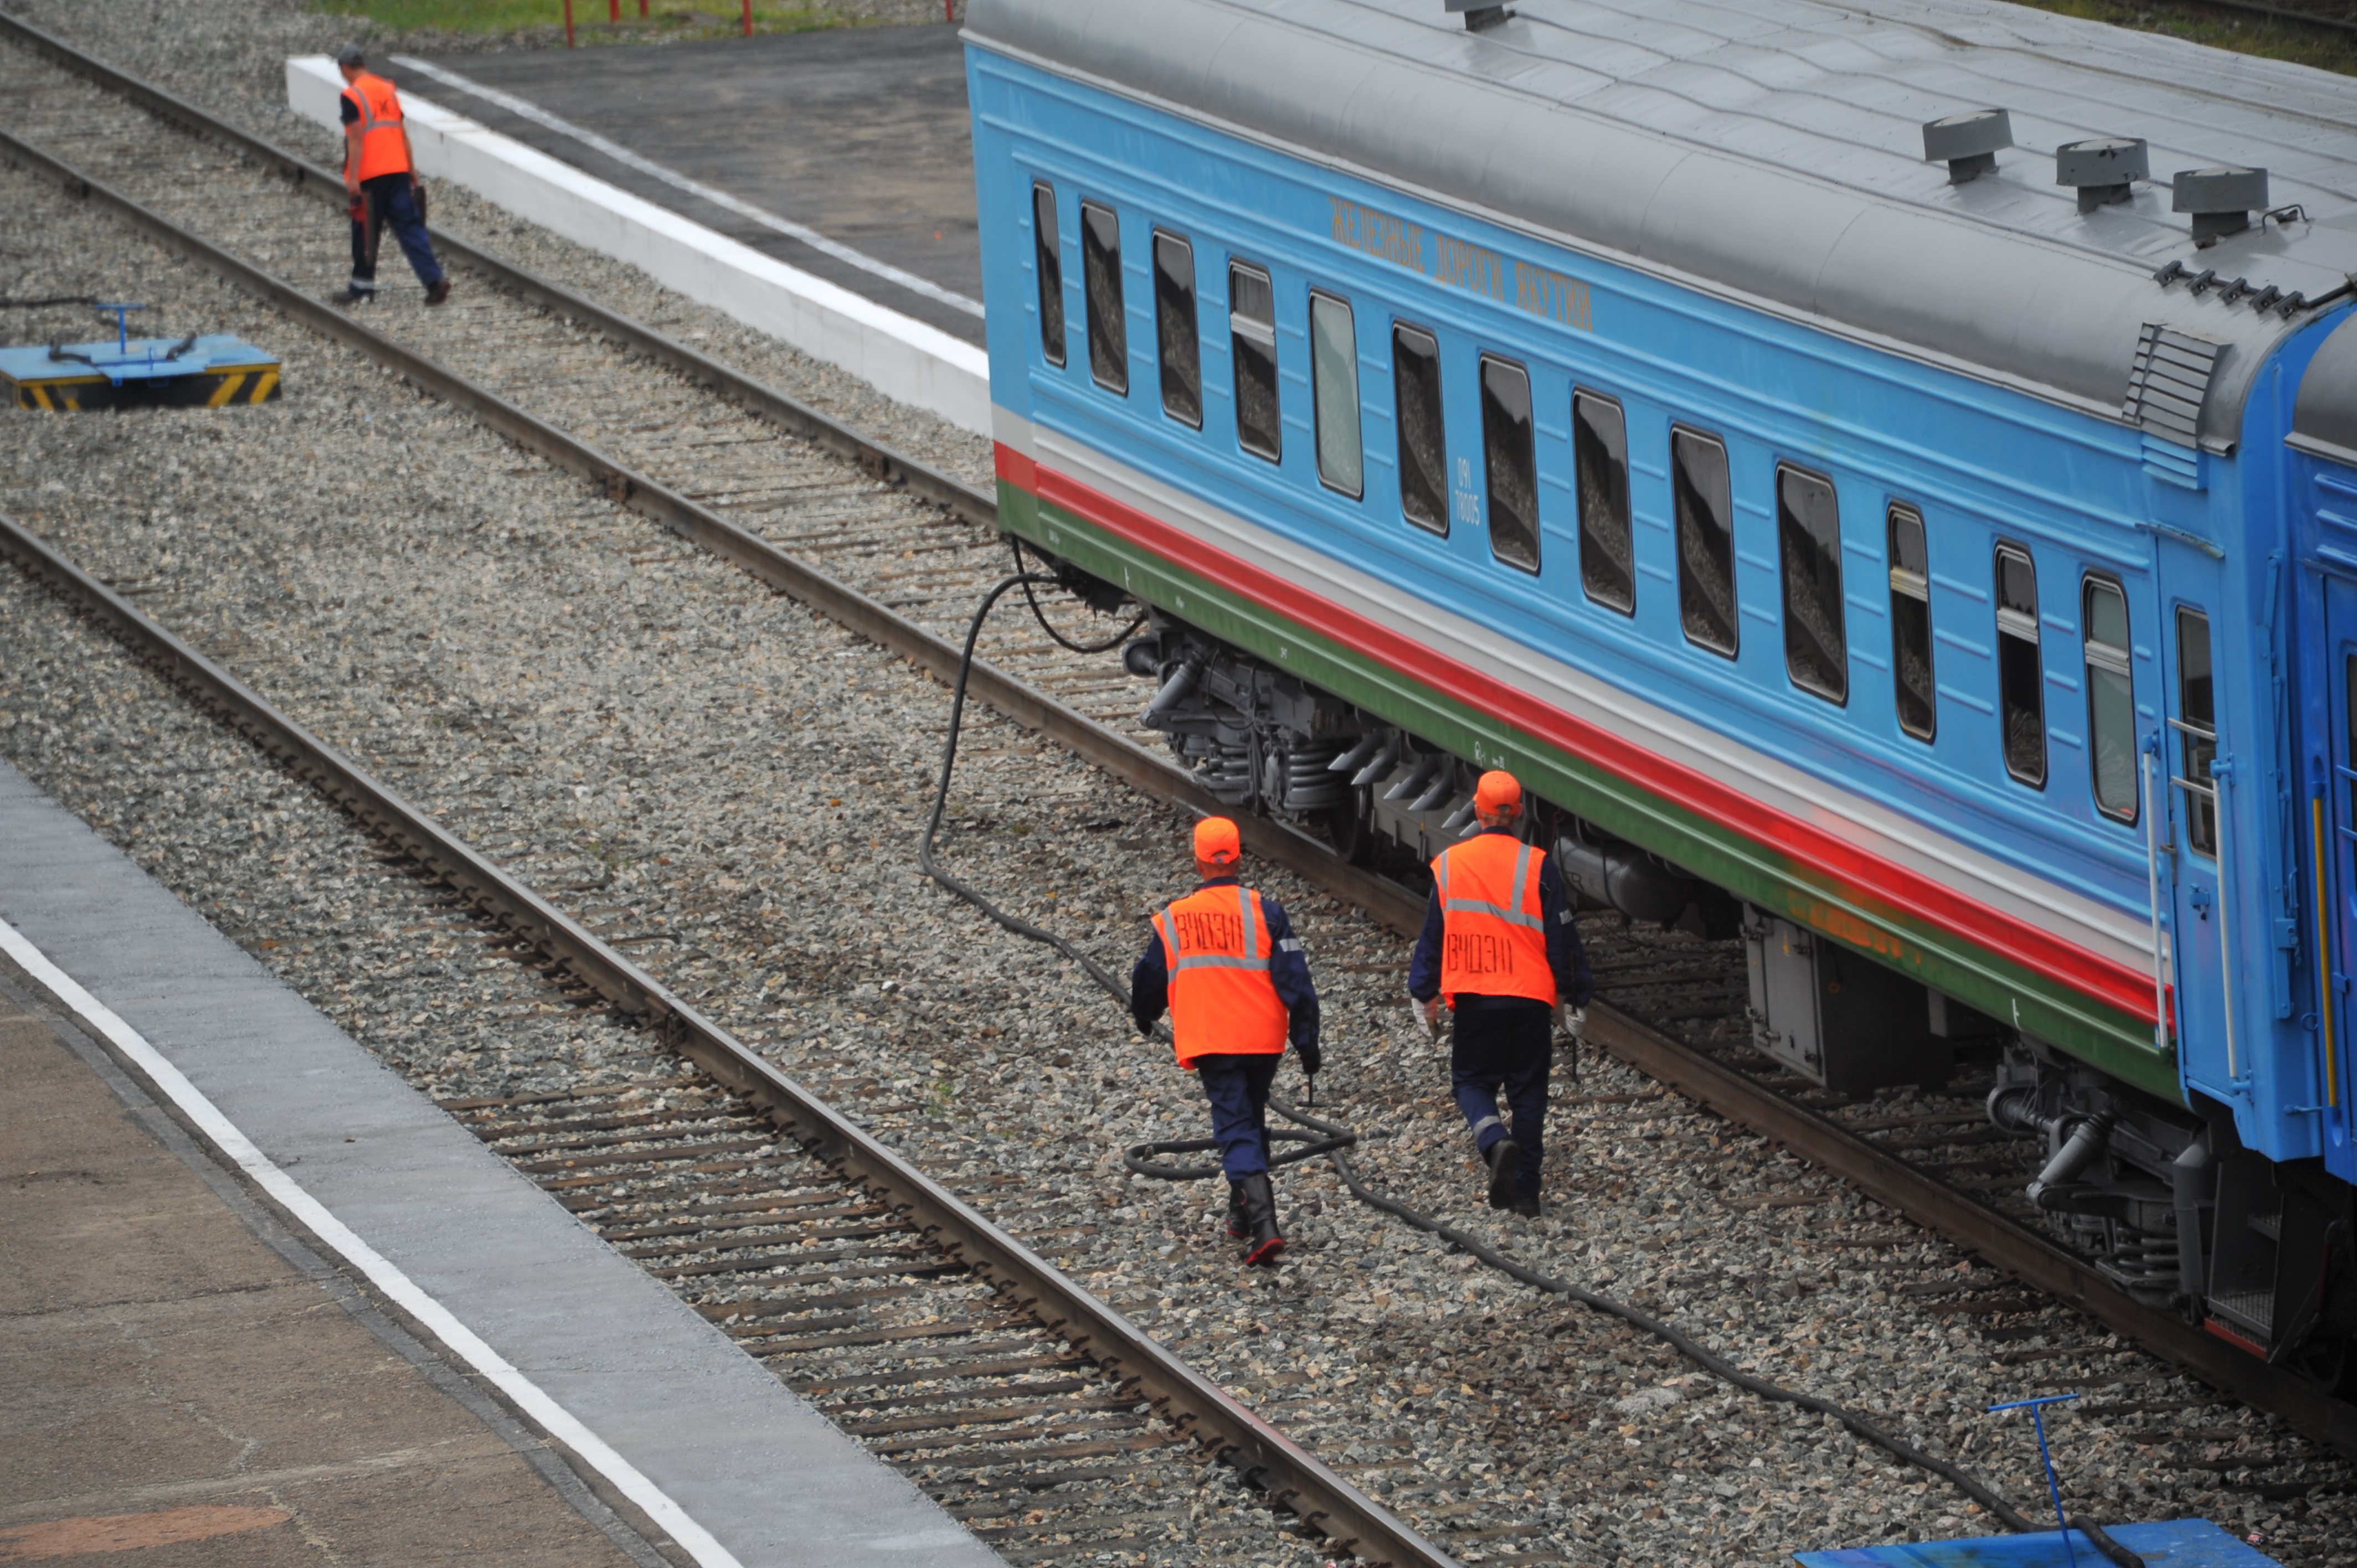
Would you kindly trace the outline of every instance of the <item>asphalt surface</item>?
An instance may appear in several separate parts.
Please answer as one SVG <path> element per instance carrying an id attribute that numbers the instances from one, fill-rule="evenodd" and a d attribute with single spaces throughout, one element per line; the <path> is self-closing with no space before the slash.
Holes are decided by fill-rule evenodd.
<path id="1" fill-rule="evenodd" d="M 520 99 L 665 166 L 974 301 L 983 288 L 963 50 L 955 29 L 946 26 L 846 28 L 672 45 L 416 57 Z M 979 346 L 982 319 L 899 285 L 609 157 L 579 141 L 488 101 L 385 64 L 398 85 L 742 242 Z"/>

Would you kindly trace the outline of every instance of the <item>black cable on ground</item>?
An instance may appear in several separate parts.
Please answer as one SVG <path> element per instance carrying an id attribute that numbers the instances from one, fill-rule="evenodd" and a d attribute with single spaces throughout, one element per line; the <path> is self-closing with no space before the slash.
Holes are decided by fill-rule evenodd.
<path id="1" fill-rule="evenodd" d="M 0 309 L 29 309 L 74 305 L 96 306 L 99 302 L 96 296 L 51 296 L 40 298 L 16 299 L 0 298 Z"/>
<path id="2" fill-rule="evenodd" d="M 1272 1094 L 1270 1105 L 1308 1132 L 1272 1129 L 1271 1139 L 1305 1145 L 1273 1155 L 1271 1165 L 1296 1164 L 1322 1155 L 1331 1160 L 1349 1191 L 1361 1201 L 1439 1239 L 1520 1282 L 1613 1316 L 1673 1348 L 1714 1376 L 1760 1397 L 1832 1416 L 1855 1434 L 1905 1463 L 1943 1478 L 1986 1509 L 2009 1530 L 2033 1533 L 2041 1528 L 1972 1473 L 1912 1445 L 1844 1405 L 1746 1372 L 1681 1331 L 1639 1308 L 1525 1267 L 1468 1232 L 1374 1191 L 1361 1181 L 1344 1151 L 1360 1141 L 1355 1132 Z M 952 779 L 974 648 L 988 612 L 1012 587 L 1055 585 L 1051 575 L 1019 572 L 1001 581 L 984 596 L 969 628 L 957 676 L 935 801 L 919 848 L 920 865 L 927 875 L 1007 930 L 1049 946 L 1074 961 L 1128 1013 L 1131 998 L 1127 988 L 1075 943 L 1001 909 L 975 889 L 938 867 L 932 853 Z M 1217 1165 L 1170 1165 L 1156 1155 L 1205 1152 L 1218 1145 L 1209 1139 L 1160 1141 L 1134 1145 L 1124 1151 L 1124 1165 L 1135 1174 L 1164 1180 L 1204 1179 L 1220 1174 Z M 2120 1568 L 2147 1568 L 2141 1557 L 2117 1543 L 2098 1523 L 2072 1518 L 2069 1522 Z"/>
<path id="3" fill-rule="evenodd" d="M 1004 928 L 1026 939 L 1049 945 L 1082 967 L 1096 983 L 1127 1005 L 1127 989 L 1088 953 L 1067 940 L 999 908 L 978 891 L 938 867 L 932 847 L 943 815 L 962 727 L 963 710 L 975 647 L 986 616 L 1000 597 L 1015 586 L 1056 585 L 1053 576 L 1019 572 L 1001 581 L 985 594 L 973 618 L 964 644 L 956 681 L 935 801 L 919 847 L 920 866 L 927 875 Z"/>

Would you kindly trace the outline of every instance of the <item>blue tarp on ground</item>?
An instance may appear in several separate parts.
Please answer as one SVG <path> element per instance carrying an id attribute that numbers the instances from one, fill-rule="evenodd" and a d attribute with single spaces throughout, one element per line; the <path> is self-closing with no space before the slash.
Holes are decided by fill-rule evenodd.
<path id="1" fill-rule="evenodd" d="M 2073 1531 L 2067 1551 L 2061 1532 L 2049 1531 L 1943 1541 L 1904 1542 L 1794 1554 L 1801 1568 L 2070 1568 L 2073 1552 L 2079 1568 L 2109 1568 L 2108 1562 L 2085 1535 Z M 2114 1541 L 2142 1557 L 2150 1568 L 2274 1568 L 2275 1561 L 2204 1519 L 2105 1527 Z"/>

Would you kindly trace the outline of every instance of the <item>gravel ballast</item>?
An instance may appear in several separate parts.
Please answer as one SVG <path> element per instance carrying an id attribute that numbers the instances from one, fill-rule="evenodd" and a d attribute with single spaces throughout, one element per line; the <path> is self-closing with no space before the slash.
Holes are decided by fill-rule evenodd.
<path id="1" fill-rule="evenodd" d="M 1287 1173 L 1280 1188 L 1297 1243 L 1284 1271 L 1244 1276 L 1217 1230 L 1213 1192 L 1128 1178 L 1119 1143 L 1201 1134 L 1200 1096 L 1077 976 L 917 878 L 911 851 L 948 704 L 941 686 L 754 584 L 18 173 L 0 175 L 28 289 L 120 292 L 271 343 L 287 356 L 285 401 L 262 409 L 0 421 L 0 503 L 637 956 L 727 1026 L 850 1106 L 922 1105 L 868 1118 L 888 1138 L 964 1162 L 943 1175 L 1002 1223 L 1047 1238 L 1087 1217 L 1099 1233 L 1049 1251 L 1067 1268 L 1469 1560 L 1771 1563 L 1794 1548 L 1976 1530 L 1954 1494 L 1822 1426 L 1720 1389 L 1619 1325 L 1544 1299 L 1355 1205 L 1322 1167 Z M 1646 1303 L 1776 1376 L 1879 1412 L 1914 1440 L 1982 1467 L 2027 1509 L 2043 1493 L 2027 1428 L 1977 1413 L 1997 1400 L 2083 1384 L 2093 1406 L 2156 1408 L 2057 1422 L 2058 1452 L 2077 1500 L 2114 1518 L 2207 1513 L 2298 1563 L 2352 1563 L 2347 1467 L 2044 1305 L 2007 1316 L 2002 1341 L 1908 1288 L 1945 1278 L 2013 1295 L 1951 1249 L 1612 1065 L 1564 1083 L 1548 1219 L 1504 1221 L 1480 1208 L 1468 1143 L 1445 1096 L 1445 1063 L 1399 1025 L 1403 943 L 1279 873 L 1258 880 L 1293 911 L 1329 1000 L 1322 1112 L 1380 1133 L 1361 1162 L 1375 1186 L 1496 1240 L 1532 1266 Z M 637 1035 L 552 993 L 399 872 L 375 865 L 341 819 L 117 658 L 13 573 L 0 580 L 0 749 L 423 1088 L 440 1095 L 514 1093 L 653 1070 Z M 1125 968 L 1146 936 L 1141 916 L 1185 886 L 1183 822 L 994 720 L 976 718 L 952 804 L 949 866 Z M 628 311 L 659 295 L 559 246 L 500 231 L 494 246 Z M 2264 1479 L 2324 1478 L 2339 1488 L 2288 1505 L 2221 1488 L 2237 1455 L 2270 1457 Z M 1596 925 L 1598 961 L 1641 956 L 1635 938 Z"/>

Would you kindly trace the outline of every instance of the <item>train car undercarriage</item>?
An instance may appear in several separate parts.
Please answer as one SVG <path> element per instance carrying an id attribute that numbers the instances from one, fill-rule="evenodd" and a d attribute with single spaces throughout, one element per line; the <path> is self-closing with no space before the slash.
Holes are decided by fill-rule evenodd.
<path id="1" fill-rule="evenodd" d="M 2139 1091 L 1841 944 L 1828 941 L 1552 804 L 1536 803 L 1533 839 L 1548 843 L 1580 906 L 1721 941 L 1740 935 L 1746 943 L 1753 1047 L 1799 1078 L 1839 1093 L 1948 1081 L 1962 1058 L 1996 1064 L 1987 1112 L 1995 1132 L 2043 1140 L 2046 1161 L 2025 1192 L 2054 1235 L 2137 1301 L 2173 1311 L 2272 1363 L 2287 1364 L 2341 1398 L 2357 1395 L 2357 1191 L 2309 1161 L 2277 1164 L 2243 1148 L 2226 1108 L 2203 1100 L 2191 1110 Z M 1157 609 L 1121 653 L 1126 669 L 1158 684 L 1142 719 L 1225 805 L 1277 818 L 1329 843 L 1335 854 L 1423 888 L 1429 860 L 1470 829 L 1477 767 Z M 1085 596 L 1102 600 L 1112 590 L 1090 579 Z"/>

